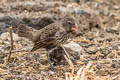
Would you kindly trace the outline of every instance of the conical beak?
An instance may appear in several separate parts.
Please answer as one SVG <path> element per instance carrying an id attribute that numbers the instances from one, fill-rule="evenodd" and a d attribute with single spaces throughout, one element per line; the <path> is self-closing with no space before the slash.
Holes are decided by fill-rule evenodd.
<path id="1" fill-rule="evenodd" d="M 78 31 L 78 25 L 76 24 L 72 26 L 72 30 L 76 32 Z"/>

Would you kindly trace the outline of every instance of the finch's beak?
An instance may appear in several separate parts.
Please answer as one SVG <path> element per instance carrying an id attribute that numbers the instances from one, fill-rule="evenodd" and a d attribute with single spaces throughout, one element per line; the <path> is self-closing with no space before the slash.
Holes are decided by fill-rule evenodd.
<path id="1" fill-rule="evenodd" d="M 72 26 L 72 30 L 76 32 L 78 31 L 78 25 L 76 24 Z"/>

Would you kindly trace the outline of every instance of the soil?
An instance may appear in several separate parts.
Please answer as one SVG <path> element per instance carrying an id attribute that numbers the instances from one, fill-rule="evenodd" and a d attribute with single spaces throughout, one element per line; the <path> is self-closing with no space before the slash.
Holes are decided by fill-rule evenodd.
<path id="1" fill-rule="evenodd" d="M 120 78 L 120 23 L 120 4 L 119 6 L 120 1 L 118 0 L 0 0 L 0 79 L 3 80 L 66 80 L 95 80 L 93 79 L 100 80 L 119 80 Z M 65 52 L 60 50 L 62 49 L 61 48 L 57 48 L 56 50 L 52 52 L 51 56 L 52 60 L 55 64 L 55 71 L 51 69 L 46 56 L 46 51 L 43 49 L 38 50 L 34 52 L 30 52 L 30 50 L 33 45 L 33 43 L 27 39 L 18 37 L 16 31 L 17 33 L 17 26 L 20 24 L 25 24 L 36 29 L 41 29 L 50 24 L 65 17 L 66 14 L 70 14 L 68 15 L 74 16 L 79 27 L 79 30 L 75 39 L 77 44 L 78 44 L 82 47 L 82 51 L 78 53 L 80 54 L 68 50 L 68 53 L 72 53 L 70 57 L 74 66 L 74 69 L 70 67 L 70 66 L 65 59 L 62 58 L 65 57 L 61 54 Z M 12 53 L 11 58 L 9 62 L 7 62 L 7 58 L 11 46 L 9 33 L 9 27 L 12 26 L 14 35 L 13 37 L 14 41 L 14 46 L 13 44 L 14 49 Z M 61 61 L 63 63 L 58 63 Z"/>

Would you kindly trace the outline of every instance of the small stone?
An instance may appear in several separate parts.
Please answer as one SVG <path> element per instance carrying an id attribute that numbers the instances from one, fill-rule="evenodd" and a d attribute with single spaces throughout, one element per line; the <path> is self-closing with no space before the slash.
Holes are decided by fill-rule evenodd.
<path id="1" fill-rule="evenodd" d="M 72 41 L 69 43 L 64 45 L 65 48 L 69 48 L 74 51 L 80 53 L 82 51 L 82 47 L 78 44 Z"/>

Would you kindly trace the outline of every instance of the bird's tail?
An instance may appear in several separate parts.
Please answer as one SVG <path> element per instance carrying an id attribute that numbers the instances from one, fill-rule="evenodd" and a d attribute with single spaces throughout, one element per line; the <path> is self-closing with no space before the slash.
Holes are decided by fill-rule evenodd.
<path id="1" fill-rule="evenodd" d="M 27 38 L 31 40 L 32 41 L 34 36 L 33 35 L 33 28 L 30 27 L 24 24 L 20 24 L 18 27 L 17 32 L 18 36 Z"/>

